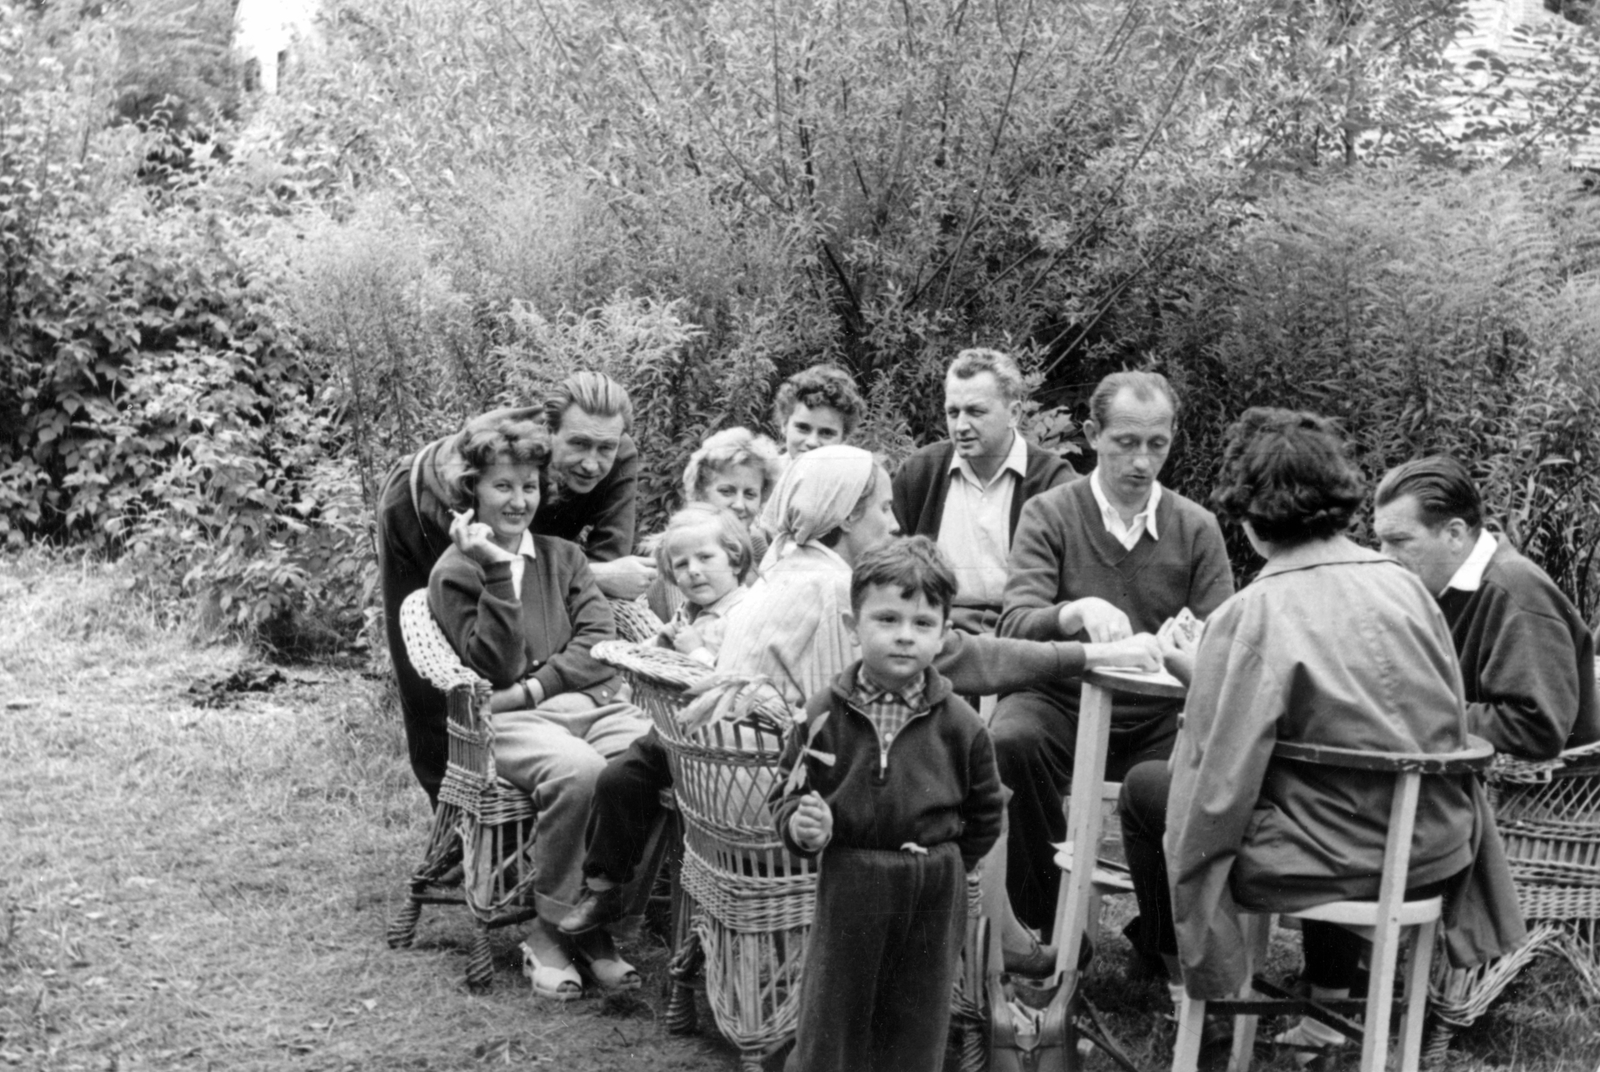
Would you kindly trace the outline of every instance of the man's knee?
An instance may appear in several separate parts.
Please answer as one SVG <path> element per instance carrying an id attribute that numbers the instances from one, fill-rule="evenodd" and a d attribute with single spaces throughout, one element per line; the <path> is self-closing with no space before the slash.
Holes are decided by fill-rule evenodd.
<path id="1" fill-rule="evenodd" d="M 1165 761 L 1147 761 L 1136 765 L 1130 769 L 1122 782 L 1118 806 L 1125 830 L 1157 838 L 1164 832 L 1166 807 L 1171 781 L 1170 771 Z"/>

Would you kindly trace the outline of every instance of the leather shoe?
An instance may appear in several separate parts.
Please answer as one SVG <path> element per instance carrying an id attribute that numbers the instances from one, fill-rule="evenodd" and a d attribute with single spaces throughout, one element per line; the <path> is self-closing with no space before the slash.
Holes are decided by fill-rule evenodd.
<path id="1" fill-rule="evenodd" d="M 603 891 L 596 891 L 585 886 L 578 902 L 558 923 L 558 928 L 564 935 L 576 935 L 583 934 L 621 919 L 624 913 L 622 890 L 620 886 Z"/>

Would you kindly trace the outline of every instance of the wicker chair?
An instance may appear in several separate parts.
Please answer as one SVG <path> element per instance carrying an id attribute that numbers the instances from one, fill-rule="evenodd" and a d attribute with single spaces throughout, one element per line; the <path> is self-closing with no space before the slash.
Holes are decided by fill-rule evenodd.
<path id="1" fill-rule="evenodd" d="M 408 655 L 421 676 L 447 696 L 448 738 L 447 771 L 441 786 L 423 861 L 411 878 L 407 895 L 391 922 L 386 937 L 390 948 L 411 947 L 423 904 L 466 905 L 477 923 L 468 958 L 467 983 L 472 989 L 485 989 L 492 983 L 493 969 L 490 930 L 535 917 L 533 834 L 535 813 L 531 797 L 496 775 L 489 726 L 491 684 L 464 667 L 427 606 L 427 590 L 417 590 L 403 601 L 399 620 Z M 630 636 L 652 637 L 661 624 L 642 603 L 611 602 L 618 628 Z M 643 875 L 653 876 L 669 839 L 658 829 L 649 847 Z M 650 883 L 647 877 L 630 888 L 630 909 L 639 910 Z"/>
<path id="2" fill-rule="evenodd" d="M 1533 763 L 1500 756 L 1488 776 L 1497 819 L 1518 893 L 1519 906 L 1530 933 L 1526 943 L 1510 955 L 1469 970 L 1442 969 L 1434 978 L 1431 998 L 1434 1025 L 1426 1057 L 1430 1064 L 1442 1058 L 1455 1031 L 1474 1023 L 1523 968 L 1541 953 L 1554 953 L 1565 957 L 1576 969 L 1588 998 L 1600 1002 L 1600 743 L 1568 750 L 1552 761 Z"/>
<path id="3" fill-rule="evenodd" d="M 783 740 L 779 731 L 742 722 L 713 722 L 698 731 L 685 732 L 678 719 L 686 689 L 705 679 L 707 668 L 675 652 L 618 642 L 596 645 L 595 656 L 624 672 L 633 684 L 633 701 L 649 714 L 667 749 L 685 838 L 674 940 L 673 983 L 666 1019 L 670 1030 L 693 1029 L 693 974 L 702 967 L 708 1001 L 719 1029 L 740 1051 L 744 1072 L 760 1070 L 763 1058 L 792 1037 L 797 1023 L 801 973 L 815 903 L 817 863 L 790 854 L 778 838 L 767 798 L 774 783 Z M 979 887 L 969 883 L 969 940 L 953 1002 L 954 1021 L 963 1033 L 963 1070 L 974 1072 L 986 1063 L 984 987 L 987 970 L 987 928 L 978 924 Z M 757 709 L 771 726 L 787 725 L 788 710 L 774 703 Z"/>
<path id="4" fill-rule="evenodd" d="M 468 959 L 467 984 L 476 990 L 489 987 L 493 973 L 489 930 L 534 917 L 533 806 L 528 795 L 496 776 L 488 726 L 491 685 L 463 667 L 429 610 L 425 589 L 408 595 L 401 606 L 401 627 L 408 654 L 421 676 L 446 694 L 448 715 L 448 762 L 422 863 L 412 876 L 406 901 L 399 907 L 386 936 L 391 949 L 411 946 L 423 904 L 466 905 L 477 923 Z"/>

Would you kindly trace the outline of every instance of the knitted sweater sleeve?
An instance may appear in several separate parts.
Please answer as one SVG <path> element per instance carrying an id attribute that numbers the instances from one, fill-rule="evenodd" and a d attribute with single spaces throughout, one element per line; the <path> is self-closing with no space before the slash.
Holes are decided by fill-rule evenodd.
<path id="1" fill-rule="evenodd" d="M 1024 505 L 1011 550 L 1003 599 L 1003 611 L 996 630 L 1000 636 L 1036 640 L 1060 640 L 1056 603 L 1065 549 L 1064 545 L 1065 523 L 1050 506 L 1051 497 L 1033 498 Z"/>
<path id="2" fill-rule="evenodd" d="M 1482 633 L 1494 641 L 1480 652 L 1477 666 L 1463 668 L 1467 674 L 1476 674 L 1476 701 L 1466 705 L 1470 730 L 1491 742 L 1496 749 L 1522 758 L 1539 760 L 1553 758 L 1564 748 L 1579 709 L 1578 657 L 1570 630 L 1561 618 L 1513 605 L 1510 600 L 1499 599 L 1491 607 Z"/>
<path id="3" fill-rule="evenodd" d="M 514 589 L 510 562 L 500 561 L 480 568 L 453 551 L 446 553 L 432 571 L 429 587 L 429 606 L 441 628 L 463 663 L 499 688 L 508 687 L 523 677 L 526 669 L 526 654 L 523 641 L 522 604 Z"/>
<path id="4" fill-rule="evenodd" d="M 1191 559 L 1193 563 L 1190 588 L 1186 604 L 1197 617 L 1205 619 L 1234 593 L 1233 578 L 1221 529 L 1214 515 L 1206 511 L 1194 541 Z"/>
<path id="5" fill-rule="evenodd" d="M 971 634 L 952 629 L 934 663 L 935 668 L 948 679 L 958 693 L 968 696 L 1002 694 L 1037 687 L 1060 678 L 1080 676 L 1085 666 L 1084 646 L 1076 642 L 1047 642 Z"/>
<path id="6" fill-rule="evenodd" d="M 961 807 L 963 826 L 959 847 L 966 871 L 971 872 L 994 845 L 1000 836 L 1004 802 L 992 741 L 985 730 L 974 735 L 967 761 L 969 781 L 968 793 Z"/>

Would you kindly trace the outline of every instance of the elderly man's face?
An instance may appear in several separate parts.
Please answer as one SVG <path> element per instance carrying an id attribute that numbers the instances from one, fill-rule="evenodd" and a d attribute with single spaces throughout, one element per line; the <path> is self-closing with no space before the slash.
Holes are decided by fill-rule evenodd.
<path id="1" fill-rule="evenodd" d="M 552 436 L 550 471 L 555 480 L 571 494 L 585 494 L 593 490 L 610 471 L 615 461 L 623 433 L 623 416 L 596 417 L 574 404 L 569 406 L 562 414 L 559 431 Z"/>
<path id="2" fill-rule="evenodd" d="M 1454 518 L 1435 528 L 1428 526 L 1422 518 L 1419 501 L 1415 495 L 1403 495 L 1375 509 L 1374 528 L 1382 552 L 1394 558 L 1420 578 L 1427 589 L 1435 595 L 1441 593 L 1472 550 L 1473 542 L 1464 520 Z"/>
<path id="3" fill-rule="evenodd" d="M 997 377 L 992 372 L 984 371 L 965 379 L 952 375 L 947 377 L 945 385 L 945 410 L 948 432 L 957 454 L 972 461 L 978 458 L 1001 459 L 1011 447 L 1012 436 L 1020 416 L 1021 403 L 1007 401 Z"/>
<path id="4" fill-rule="evenodd" d="M 1096 452 L 1103 490 L 1112 503 L 1124 509 L 1135 510 L 1143 509 L 1169 453 L 1173 440 L 1174 410 L 1170 401 L 1159 391 L 1141 399 L 1132 389 L 1124 388 L 1111 401 L 1103 427 L 1093 419 L 1086 420 L 1084 427 L 1089 444 Z"/>

